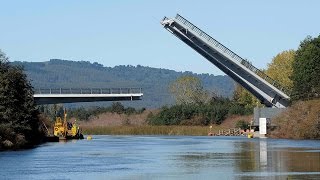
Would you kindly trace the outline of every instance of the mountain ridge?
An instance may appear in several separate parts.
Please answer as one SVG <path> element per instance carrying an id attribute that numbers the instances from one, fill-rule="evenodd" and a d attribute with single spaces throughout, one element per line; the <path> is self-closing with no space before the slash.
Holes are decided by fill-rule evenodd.
<path id="1" fill-rule="evenodd" d="M 103 65 L 96 62 L 92 63 L 88 61 L 76 61 L 56 59 L 51 59 L 48 61 L 38 62 L 15 61 L 11 63 L 15 65 L 23 66 L 28 78 L 34 88 L 129 88 L 142 88 L 144 93 L 143 100 L 131 102 L 124 102 L 125 105 L 136 107 L 157 108 L 166 105 L 174 104 L 174 100 L 168 90 L 168 85 L 180 76 L 185 75 L 192 75 L 198 77 L 201 81 L 205 89 L 209 91 L 225 97 L 231 97 L 234 89 L 235 84 L 232 79 L 225 75 L 202 74 L 194 73 L 190 71 L 180 72 L 173 70 L 161 68 L 157 68 L 139 65 L 135 66 L 129 65 L 120 65 L 112 67 L 103 66 Z"/>

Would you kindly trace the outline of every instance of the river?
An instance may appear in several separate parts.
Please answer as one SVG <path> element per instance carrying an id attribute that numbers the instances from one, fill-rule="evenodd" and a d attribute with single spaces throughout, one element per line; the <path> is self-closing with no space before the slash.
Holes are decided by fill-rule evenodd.
<path id="1" fill-rule="evenodd" d="M 21 179 L 25 180 L 44 179 L 136 179 L 197 179 L 201 180 L 210 179 L 320 179 L 320 141 L 302 140 L 260 139 L 250 139 L 243 137 L 206 137 L 184 136 L 93 136 L 93 140 L 83 140 L 54 143 L 47 143 L 33 149 L 17 151 L 0 152 L 0 179 Z"/>

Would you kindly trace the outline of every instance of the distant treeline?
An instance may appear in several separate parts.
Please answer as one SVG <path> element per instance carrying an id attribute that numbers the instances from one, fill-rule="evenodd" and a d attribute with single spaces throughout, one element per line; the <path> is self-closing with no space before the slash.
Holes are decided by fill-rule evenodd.
<path id="1" fill-rule="evenodd" d="M 253 109 L 248 107 L 244 107 L 238 103 L 227 98 L 219 97 L 220 98 L 215 98 L 206 103 L 202 104 L 181 104 L 170 106 L 163 106 L 158 113 L 154 113 L 150 112 L 147 117 L 146 122 L 150 125 L 180 125 L 205 126 L 211 124 L 221 124 L 228 116 L 235 115 L 248 115 L 253 113 Z M 126 107 L 119 102 L 114 102 L 111 106 L 101 107 L 96 107 L 86 108 L 82 107 L 69 109 L 67 111 L 68 118 L 75 118 L 81 121 L 86 121 L 101 114 L 106 113 L 126 114 L 128 116 L 136 114 L 140 114 L 144 112 L 145 108 L 138 109 L 131 107 Z M 50 105 L 48 106 L 42 106 L 39 108 L 42 113 L 48 117 L 53 121 L 56 116 L 63 117 L 64 111 L 64 107 L 61 105 Z"/>
<path id="2" fill-rule="evenodd" d="M 210 101 L 204 104 L 194 104 L 196 103 L 188 104 L 182 104 L 174 105 L 170 107 L 165 106 L 161 108 L 159 113 L 155 114 L 150 113 L 147 120 L 150 125 L 200 125 L 202 126 L 212 124 L 221 124 L 228 116 L 233 115 L 246 115 L 254 113 L 252 108 L 247 108 L 241 105 L 236 102 L 226 98 L 217 98 Z"/>
<path id="3" fill-rule="evenodd" d="M 138 65 L 137 66 L 127 65 L 123 65 L 112 67 L 106 67 L 96 62 L 92 63 L 88 61 L 75 61 L 56 59 L 51 59 L 50 61 L 42 62 L 13 62 L 13 64 L 24 66 L 25 71 L 34 88 L 129 88 L 142 88 L 144 94 L 141 101 L 123 102 L 124 106 L 130 106 L 140 108 L 159 108 L 165 105 L 170 105 L 174 104 L 174 100 L 168 90 L 168 85 L 179 77 L 185 75 L 191 75 L 200 79 L 205 89 L 216 93 L 224 97 L 231 97 L 235 86 L 233 81 L 227 75 L 220 75 L 216 76 L 211 74 L 197 74 L 190 72 L 178 72 L 171 70 L 159 68 L 155 68 Z M 108 106 L 112 103 L 104 102 L 93 102 L 91 103 L 82 103 L 72 104 L 71 106 L 75 107 L 104 106 Z"/>
<path id="4" fill-rule="evenodd" d="M 64 114 L 64 111 L 66 111 L 68 118 L 75 118 L 78 120 L 82 121 L 86 121 L 93 117 L 95 117 L 101 114 L 111 112 L 109 113 L 124 114 L 129 115 L 136 114 L 140 114 L 144 112 L 146 108 L 135 109 L 137 108 L 130 107 L 126 107 L 119 102 L 113 102 L 111 106 L 101 107 L 94 107 L 86 108 L 82 107 L 76 108 L 71 108 L 66 110 L 62 105 L 44 105 L 39 107 L 40 112 L 44 114 L 46 116 L 53 121 L 54 121 L 56 117 L 60 117 L 62 118 Z"/>
<path id="5" fill-rule="evenodd" d="M 108 112 L 113 113 L 130 115 L 135 114 L 140 114 L 144 112 L 145 110 L 145 108 L 135 109 L 137 108 L 129 107 L 125 107 L 119 102 L 113 102 L 111 106 L 105 107 L 101 107 L 89 108 L 87 109 L 83 107 L 74 109 L 71 109 L 68 114 L 71 117 L 73 117 L 80 120 L 89 120 L 91 116 L 92 117 L 98 116 L 100 114 L 106 113 Z"/>

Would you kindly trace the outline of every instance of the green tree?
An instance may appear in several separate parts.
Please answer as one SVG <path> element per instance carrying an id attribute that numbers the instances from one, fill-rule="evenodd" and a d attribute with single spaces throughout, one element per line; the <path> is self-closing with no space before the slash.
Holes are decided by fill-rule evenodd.
<path id="1" fill-rule="evenodd" d="M 115 113 L 120 114 L 124 113 L 125 109 L 123 105 L 119 102 L 113 102 L 111 106 L 111 112 Z"/>
<path id="2" fill-rule="evenodd" d="M 278 54 L 273 58 L 271 63 L 269 64 L 268 65 L 268 69 L 266 70 L 266 74 L 272 78 L 277 81 L 284 87 L 290 90 L 292 89 L 293 83 L 291 79 L 290 78 L 292 75 L 293 69 L 292 67 L 294 59 L 295 53 L 295 51 L 293 50 L 287 50 L 289 51 L 284 51 Z"/>
<path id="3" fill-rule="evenodd" d="M 193 76 L 187 75 L 186 76 L 182 76 L 180 77 L 172 83 L 170 84 L 169 89 L 170 91 L 175 97 L 177 104 L 202 104 L 208 101 L 209 97 L 208 93 L 205 91 L 199 78 Z"/>
<path id="4" fill-rule="evenodd" d="M 320 35 L 315 38 L 308 36 L 305 40 L 301 42 L 295 56 L 295 60 L 293 63 L 293 73 L 292 75 L 294 100 L 312 98 L 319 97 L 320 89 Z"/>
<path id="5" fill-rule="evenodd" d="M 259 100 L 248 91 L 241 86 L 242 85 L 237 84 L 233 95 L 233 100 L 245 108 L 250 109 L 251 109 L 257 106 L 261 106 L 261 104 Z"/>
<path id="6" fill-rule="evenodd" d="M 272 78 L 277 81 L 286 88 L 291 90 L 293 85 L 292 81 L 290 78 L 292 74 L 292 65 L 294 60 L 295 52 L 294 50 L 287 50 L 289 51 L 284 51 L 278 54 L 273 58 L 271 63 L 269 65 L 268 63 L 268 68 L 265 72 L 266 74 Z M 261 106 L 261 105 L 260 101 L 249 92 L 237 83 L 234 93 L 233 98 L 237 103 L 247 108 L 252 108 L 256 106 Z"/>
<path id="7" fill-rule="evenodd" d="M 8 59 L 4 53 L 0 50 L 0 138 L 0 148 L 19 148 L 29 146 L 39 142 L 43 135 L 39 128 L 41 125 L 38 118 L 38 112 L 35 106 L 33 96 L 33 91 L 31 86 L 26 76 L 23 72 L 23 69 L 20 67 L 10 65 Z"/>
<path id="8" fill-rule="evenodd" d="M 238 120 L 236 123 L 235 127 L 238 128 L 245 129 L 249 129 L 249 127 L 250 123 L 244 120 Z"/>

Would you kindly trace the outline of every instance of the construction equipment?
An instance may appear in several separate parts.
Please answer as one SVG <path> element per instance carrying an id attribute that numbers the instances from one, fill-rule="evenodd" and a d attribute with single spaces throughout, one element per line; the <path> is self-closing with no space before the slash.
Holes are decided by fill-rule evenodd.
<path id="1" fill-rule="evenodd" d="M 75 139 L 83 139 L 83 135 L 82 135 L 80 127 L 77 125 L 76 120 L 72 123 L 68 122 L 67 119 L 67 114 L 65 109 L 64 113 L 64 117 L 63 122 L 61 118 L 62 117 L 56 117 L 56 119 L 54 125 L 53 133 L 55 137 L 59 137 L 60 140 Z"/>

